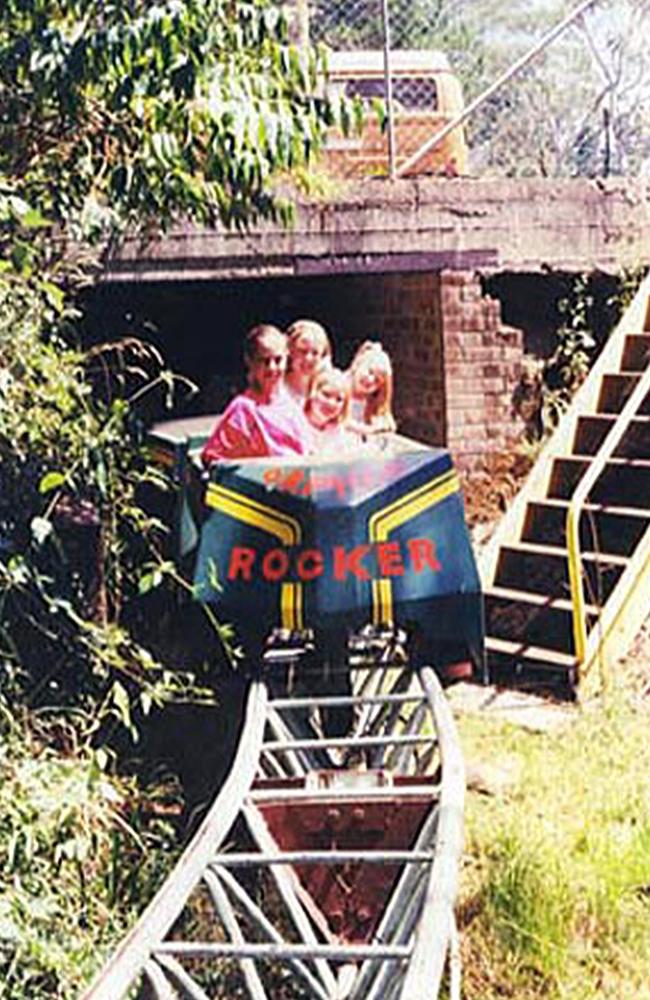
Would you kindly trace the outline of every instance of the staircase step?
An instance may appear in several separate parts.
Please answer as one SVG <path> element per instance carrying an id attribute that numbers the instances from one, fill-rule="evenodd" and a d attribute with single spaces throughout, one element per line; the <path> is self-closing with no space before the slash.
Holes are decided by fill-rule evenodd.
<path id="1" fill-rule="evenodd" d="M 573 653 L 573 626 L 571 601 L 561 598 L 550 598 L 544 595 L 532 595 L 503 588 L 490 588 L 485 594 L 486 632 L 490 637 L 547 648 L 566 653 Z M 597 610 L 591 606 L 588 618 L 588 628 L 592 627 L 596 620 Z"/>
<path id="2" fill-rule="evenodd" d="M 628 334 L 626 337 L 622 357 L 621 368 L 628 371 L 643 371 L 650 363 L 650 334 Z"/>
<path id="3" fill-rule="evenodd" d="M 638 509 L 594 504 L 585 504 L 581 521 L 581 545 L 584 550 L 624 556 L 630 556 L 650 524 L 650 512 Z M 522 534 L 522 541 L 564 547 L 566 543 L 566 519 L 569 501 L 547 498 L 539 501 L 531 501 L 527 506 Z"/>
<path id="4" fill-rule="evenodd" d="M 634 390 L 641 376 L 636 372 L 621 372 L 619 373 L 610 373 L 603 376 L 597 410 L 603 413 L 620 413 L 625 403 Z M 638 415 L 650 415 L 650 391 L 645 397 L 638 411 Z"/>
<path id="5" fill-rule="evenodd" d="M 579 417 L 573 447 L 575 454 L 592 455 L 596 454 L 600 446 L 617 419 L 614 414 L 588 414 Z M 642 416 L 632 420 L 614 452 L 614 457 L 650 459 L 650 416 Z"/>
<path id="6" fill-rule="evenodd" d="M 572 610 L 571 600 L 558 597 L 552 598 L 546 595 L 497 586 L 490 586 L 485 592 L 485 596 L 493 596 L 502 600 L 525 603 L 542 608 L 550 608 L 568 611 Z M 594 605 L 586 605 L 587 613 L 597 614 L 599 609 Z"/>
<path id="7" fill-rule="evenodd" d="M 625 636 L 638 628 L 646 609 L 640 596 L 620 593 L 631 574 L 626 573 L 650 535 L 650 390 L 646 383 L 650 369 L 650 277 L 636 295 L 625 320 L 613 331 L 605 356 L 614 361 L 604 375 L 599 366 L 589 375 L 589 408 L 578 409 L 580 395 L 571 408 L 575 436 L 569 448 L 556 436 L 548 459 L 523 489 L 524 515 L 522 527 L 519 503 L 497 531 L 498 549 L 495 560 L 488 559 L 492 577 L 485 591 L 488 665 L 491 676 L 506 682 L 578 683 L 580 669 L 572 652 L 574 642 L 566 528 L 570 504 L 580 484 L 597 475 L 579 512 L 580 564 L 593 645 L 600 639 L 607 654 L 623 646 Z M 597 636 L 601 610 L 612 597 L 623 599 L 611 611 L 616 626 L 604 636 Z M 618 420 L 633 394 L 643 396 L 622 425 Z M 608 434 L 615 431 L 617 443 L 611 454 L 601 451 Z M 540 492 L 538 478 L 545 474 L 548 479 Z"/>
<path id="8" fill-rule="evenodd" d="M 566 671 L 571 674 L 576 670 L 576 660 L 575 656 L 539 646 L 528 645 L 524 642 L 511 641 L 488 636 L 486 640 L 486 650 L 491 661 L 496 657 L 503 657 L 524 667 L 535 667 Z"/>
<path id="9" fill-rule="evenodd" d="M 643 509 L 650 509 L 650 461 L 641 459 L 628 459 L 614 458 L 609 460 L 591 491 L 589 499 L 596 503 L 604 503 Z M 572 496 L 578 483 L 591 462 L 592 456 L 574 455 L 558 457 L 554 460 L 551 475 L 548 493 L 550 498 L 568 499 Z"/>
<path id="10" fill-rule="evenodd" d="M 550 599 L 561 598 L 568 599 L 570 594 L 567 549 L 556 546 L 531 544 L 527 542 L 514 545 L 504 545 L 500 549 L 494 581 L 495 586 L 546 595 Z M 594 602 L 601 607 L 628 564 L 625 558 L 615 555 L 599 555 L 595 553 L 583 553 L 583 564 L 586 576 L 586 599 L 592 594 L 599 596 Z"/>

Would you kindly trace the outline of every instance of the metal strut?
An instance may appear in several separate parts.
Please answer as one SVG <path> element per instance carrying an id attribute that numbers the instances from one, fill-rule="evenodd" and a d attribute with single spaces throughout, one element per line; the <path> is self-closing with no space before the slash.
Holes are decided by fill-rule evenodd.
<path id="1" fill-rule="evenodd" d="M 444 695 L 432 668 L 410 669 L 405 661 L 403 632 L 370 626 L 350 638 L 347 658 L 334 670 L 321 668 L 312 637 L 291 633 L 273 634 L 267 647 L 262 679 L 251 681 L 241 739 L 231 772 L 208 815 L 174 871 L 82 1000 L 117 1000 L 140 983 L 154 1000 L 219 998 L 246 993 L 255 1000 L 276 996 L 333 1000 L 436 998 L 448 963 L 449 997 L 460 998 L 459 954 L 453 913 L 462 840 L 464 772 L 454 724 Z M 238 816 L 237 844 L 226 839 Z"/>

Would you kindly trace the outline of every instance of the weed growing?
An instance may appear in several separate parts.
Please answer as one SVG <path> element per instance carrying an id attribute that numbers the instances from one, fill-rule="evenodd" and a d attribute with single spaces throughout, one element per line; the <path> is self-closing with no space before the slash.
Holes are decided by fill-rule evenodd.
<path id="1" fill-rule="evenodd" d="M 145 792 L 138 791 L 135 781 L 108 776 L 94 752 L 61 744 L 62 717 L 58 715 L 50 730 L 41 719 L 37 728 L 26 713 L 17 714 L 0 701 L 0 999 L 7 1000 L 62 1000 L 79 994 L 163 880 L 177 853 L 176 834 L 168 821 L 152 816 Z M 74 729 L 70 724 L 65 735 L 73 737 Z"/>
<path id="2" fill-rule="evenodd" d="M 460 724 L 467 759 L 498 761 L 500 756 L 516 754 L 522 761 L 521 779 L 507 796 L 490 797 L 472 793 L 468 796 L 466 862 L 463 874 L 460 913 L 465 952 L 465 1000 L 488 1000 L 504 996 L 558 1000 L 647 1000 L 650 994 L 650 744 L 648 740 L 649 711 L 635 709 L 619 692 L 607 706 L 592 707 L 580 714 L 571 728 L 558 734 L 533 734 L 481 717 L 462 717 Z"/>

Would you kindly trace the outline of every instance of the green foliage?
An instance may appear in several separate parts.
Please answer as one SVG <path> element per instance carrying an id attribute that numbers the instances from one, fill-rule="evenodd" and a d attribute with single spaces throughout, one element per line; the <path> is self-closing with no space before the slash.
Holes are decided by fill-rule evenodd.
<path id="1" fill-rule="evenodd" d="M 650 61 L 644 41 L 650 12 L 646 0 L 615 0 L 597 5 L 481 107 L 469 123 L 474 170 L 512 176 L 601 176 L 637 173 L 648 156 L 648 93 L 650 86 Z M 478 44 L 483 51 L 482 77 L 468 87 L 471 98 L 523 55 L 569 12 L 566 4 L 552 0 L 531 4 L 500 4 L 492 0 L 483 0 L 473 5 L 469 21 L 478 31 Z"/>
<path id="2" fill-rule="evenodd" d="M 211 616 L 197 665 L 187 653 L 178 671 L 159 635 L 190 587 L 168 556 L 161 498 L 171 486 L 142 449 L 142 428 L 153 413 L 159 416 L 180 384 L 153 350 L 132 339 L 82 352 L 76 345 L 72 292 L 98 263 L 85 242 L 117 236 L 127 225 L 147 234 L 180 218 L 242 227 L 258 217 L 290 219 L 290 205 L 271 192 L 271 177 L 307 165 L 325 126 L 340 116 L 352 128 L 356 109 L 318 97 L 321 55 L 291 45 L 283 9 L 271 0 L 174 0 L 89 3 L 78 0 L 8 0 L 0 6 L 0 718 L 6 730 L 0 767 L 0 996 L 12 1000 L 75 996 L 156 886 L 169 859 L 159 849 L 175 839 L 175 831 L 140 819 L 141 793 L 135 784 L 108 775 L 124 771 L 149 714 L 173 701 L 209 699 L 206 674 L 233 636 Z M 176 646 L 186 638 L 177 628 Z"/>
<path id="3" fill-rule="evenodd" d="M 556 857 L 549 858 L 546 844 L 533 846 L 507 834 L 494 844 L 486 889 L 486 917 L 504 949 L 517 954 L 521 961 L 541 974 L 546 980 L 559 977 L 564 971 L 571 934 L 571 908 L 565 884 L 568 872 L 557 865 Z"/>
<path id="4" fill-rule="evenodd" d="M 0 417 L 0 604 L 2 609 L 0 658 L 5 667 L 4 678 L 33 705 L 54 702 L 88 712 L 88 739 L 113 719 L 136 735 L 133 698 L 141 716 L 143 709 L 178 696 L 199 695 L 190 678 L 165 669 L 124 623 L 123 609 L 132 607 L 142 589 L 141 580 L 146 562 L 158 568 L 157 584 L 165 582 L 163 548 L 166 526 L 141 504 L 144 488 L 169 488 L 159 470 L 150 464 L 139 445 L 134 407 L 157 388 L 169 389 L 170 374 L 158 368 L 158 359 L 136 342 L 119 347 L 121 385 L 107 387 L 107 348 L 85 354 L 64 344 L 59 335 L 71 318 L 46 288 L 18 280 L 0 280 L 0 369 L 2 373 Z"/>
<path id="5" fill-rule="evenodd" d="M 268 0 L 246 0 L 233 4 L 220 0 L 168 0 L 153 5 L 145 0 L 97 5 L 64 0 L 49 4 L 7 1 L 0 12 L 0 174 L 17 187 L 15 192 L 52 220 L 75 221 L 87 235 L 127 224 L 165 226 L 181 215 L 202 221 L 241 225 L 259 216 L 287 216 L 290 206 L 273 200 L 268 191 L 268 179 L 276 171 L 304 164 L 320 144 L 323 126 L 333 119 L 333 108 L 316 94 L 320 56 L 291 46 L 282 8 Z"/>
<path id="6" fill-rule="evenodd" d="M 575 278 L 568 295 L 558 303 L 558 309 L 563 320 L 556 334 L 557 341 L 555 349 L 543 366 L 542 428 L 546 431 L 552 430 L 570 404 L 574 394 L 586 378 L 599 350 L 633 298 L 644 274 L 644 269 L 623 269 L 617 279 L 618 289 L 603 302 L 595 296 L 593 283 L 589 275 L 581 275 Z M 602 327 L 603 317 L 606 317 L 604 331 Z M 599 331 L 596 323 L 600 320 L 601 327 Z"/>
<path id="7" fill-rule="evenodd" d="M 645 273 L 645 268 L 622 269 L 614 283 L 617 290 L 611 295 L 599 288 L 593 275 L 580 275 L 573 280 L 565 295 L 556 304 L 561 321 L 556 331 L 555 346 L 551 354 L 542 360 L 526 355 L 522 376 L 513 396 L 513 405 L 526 424 L 526 447 L 531 446 L 533 457 L 537 452 L 540 441 L 552 432 L 571 403 L 574 395 L 588 375 L 592 365 L 610 333 L 632 300 Z"/>
<path id="8" fill-rule="evenodd" d="M 179 573 L 164 555 L 166 526 L 146 502 L 146 491 L 159 495 L 170 487 L 141 446 L 139 414 L 154 392 L 166 397 L 176 382 L 151 350 L 134 341 L 83 352 L 65 343 L 75 316 L 54 285 L 8 271 L 0 279 L 0 730 L 0 859 L 0 996 L 13 1000 L 75 996 L 94 973 L 101 955 L 109 953 L 165 875 L 176 830 L 141 817 L 143 793 L 134 782 L 109 776 L 113 770 L 122 772 L 153 708 L 162 709 L 171 702 L 211 698 L 194 674 L 174 669 L 155 652 L 144 626 L 154 607 L 156 626 L 161 626 L 160 608 L 175 604 Z M 218 655 L 225 629 L 206 631 L 205 661 Z"/>
<path id="9" fill-rule="evenodd" d="M 82 750 L 74 722 L 40 716 L 29 725 L 1 700 L 0 711 L 2 750 L 0 757 L 0 971 L 2 1000 L 62 1000 L 78 993 L 96 971 L 99 955 L 126 930 L 127 922 L 159 884 L 175 834 L 167 821 L 148 817 L 133 783 L 106 776 L 101 755 Z"/>
<path id="10" fill-rule="evenodd" d="M 562 414 L 568 407 L 576 391 L 588 375 L 596 343 L 591 327 L 589 315 L 594 301 L 588 290 L 588 278 L 580 275 L 574 282 L 570 294 L 558 303 L 558 310 L 564 319 L 556 333 L 556 346 L 551 356 L 545 361 L 543 369 L 542 425 L 545 431 L 551 431 L 557 424 Z"/>

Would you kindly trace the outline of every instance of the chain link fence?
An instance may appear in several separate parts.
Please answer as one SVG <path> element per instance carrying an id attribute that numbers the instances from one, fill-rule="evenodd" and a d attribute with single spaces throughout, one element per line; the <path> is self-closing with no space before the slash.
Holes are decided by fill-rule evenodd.
<path id="1" fill-rule="evenodd" d="M 333 132 L 328 138 L 324 156 L 324 168 L 335 175 L 348 177 L 391 176 L 437 131 L 446 125 L 463 110 L 463 100 L 460 84 L 445 54 L 435 47 L 436 31 L 431 16 L 431 4 L 412 0 L 293 0 L 301 37 L 328 47 L 329 92 L 360 100 L 365 107 L 365 120 L 361 133 L 346 135 Z M 420 160 L 413 172 L 453 176 L 465 173 L 467 154 L 462 126 L 455 129 Z"/>
<path id="2" fill-rule="evenodd" d="M 621 26 L 602 0 L 552 0 L 531 10 L 523 0 L 507 6 L 492 0 L 284 0 L 295 12 L 298 38 L 327 47 L 329 92 L 357 99 L 365 108 L 365 122 L 359 134 L 330 131 L 320 167 L 335 177 L 493 174 L 507 176 L 591 176 L 621 173 L 647 160 L 647 116 L 642 107 L 650 85 L 650 59 L 643 44 L 635 44 L 633 26 L 638 17 L 650 18 L 648 0 L 616 0 Z M 472 150 L 470 167 L 466 137 Z"/>

